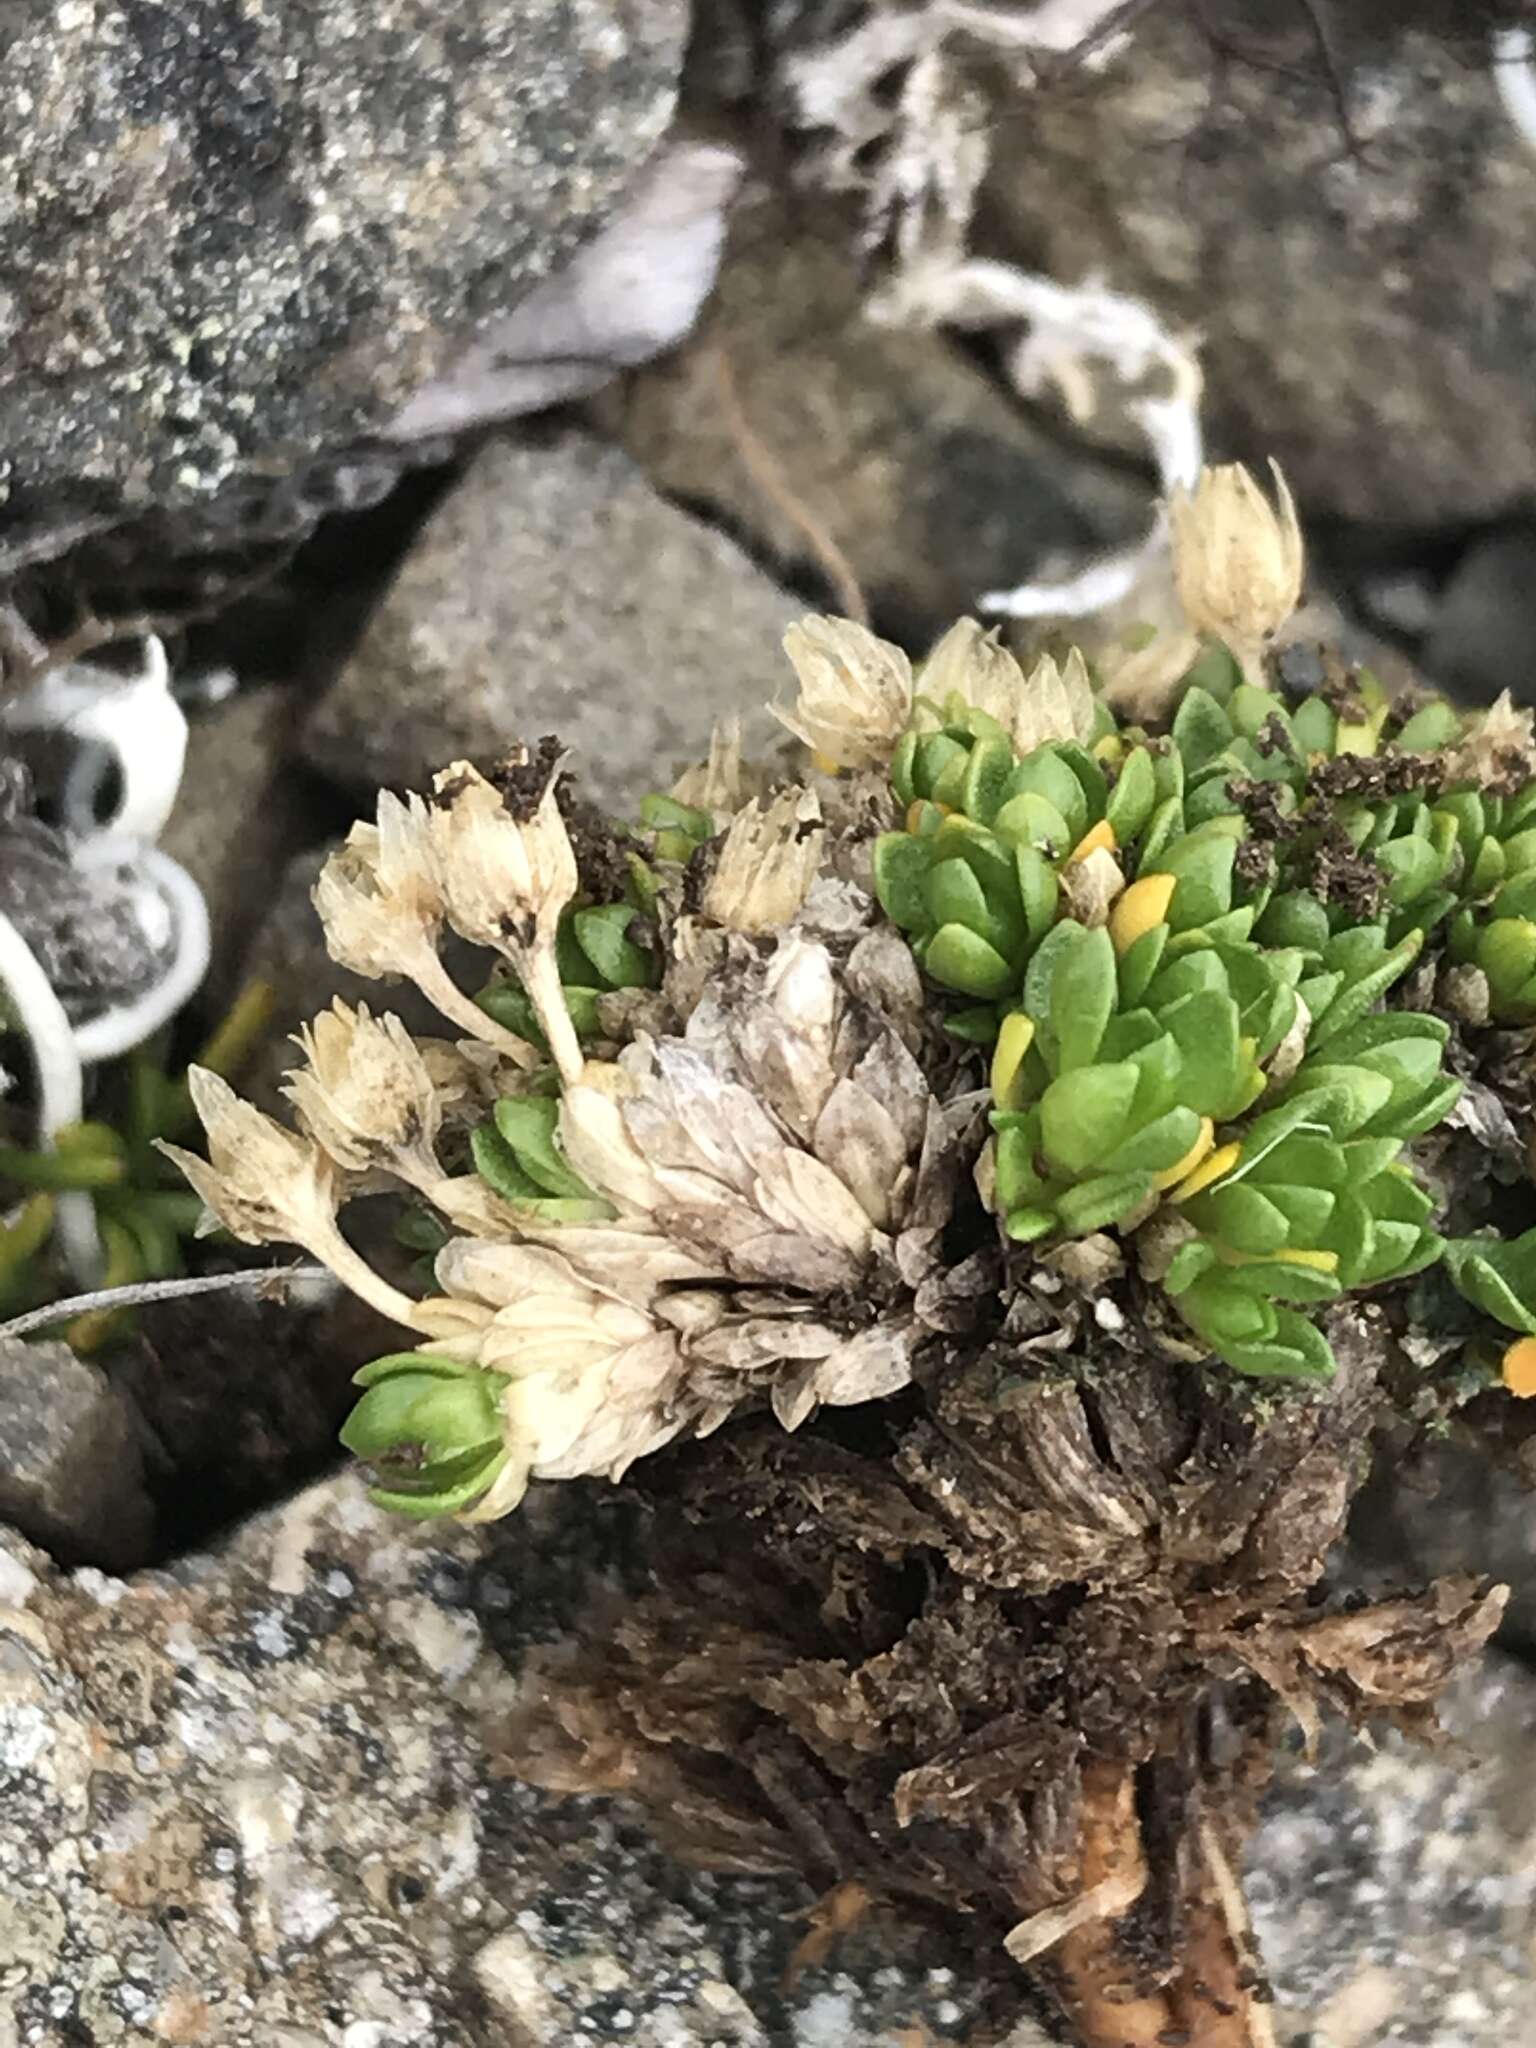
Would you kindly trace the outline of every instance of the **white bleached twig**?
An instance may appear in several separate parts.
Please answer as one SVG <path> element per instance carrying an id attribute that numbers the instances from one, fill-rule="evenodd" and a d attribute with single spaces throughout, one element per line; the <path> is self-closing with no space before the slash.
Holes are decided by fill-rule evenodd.
<path id="1" fill-rule="evenodd" d="M 28 1311 L 0 1323 L 0 1339 L 24 1337 L 53 1323 L 90 1312 L 127 1307 L 221 1291 L 242 1290 L 285 1292 L 296 1286 L 314 1287 L 322 1283 L 334 1284 L 327 1267 L 306 1264 L 292 1267 L 264 1268 L 204 1276 L 139 1282 L 113 1288 L 97 1289 Z"/>
<path id="2" fill-rule="evenodd" d="M 1054 386 L 1077 419 L 1090 418 L 1100 402 L 1096 379 L 1104 375 L 1131 391 L 1153 378 L 1163 387 L 1154 394 L 1130 397 L 1123 410 L 1145 437 L 1157 468 L 1160 495 L 1195 484 L 1204 454 L 1199 409 L 1202 375 L 1189 343 L 1173 334 L 1146 302 L 1092 280 L 1076 287 L 993 260 L 932 257 L 898 273 L 869 304 L 869 317 L 887 325 L 952 326 L 972 330 L 1020 322 L 1026 330 L 1008 356 L 1009 377 L 1022 396 L 1034 398 Z M 1160 513 L 1140 543 L 1088 565 L 1078 576 L 1058 583 L 1031 583 L 981 596 L 980 608 L 1013 617 L 1084 616 L 1124 599 L 1169 546 L 1166 521 Z"/>
<path id="3" fill-rule="evenodd" d="M 1506 112 L 1525 142 L 1536 149 L 1536 38 L 1526 26 L 1514 26 L 1495 30 L 1490 41 L 1494 82 Z"/>
<path id="4" fill-rule="evenodd" d="M 11 919 L 0 912 L 0 980 L 17 1023 L 29 1042 L 37 1084 L 39 1146 L 54 1150 L 59 1130 L 80 1120 L 83 1112 L 83 1079 L 81 1059 L 68 1018 L 40 962 Z M 57 1195 L 55 1203 L 56 1229 L 71 1270 L 82 1285 L 90 1285 L 101 1270 L 101 1244 L 90 1196 L 73 1190 Z"/>

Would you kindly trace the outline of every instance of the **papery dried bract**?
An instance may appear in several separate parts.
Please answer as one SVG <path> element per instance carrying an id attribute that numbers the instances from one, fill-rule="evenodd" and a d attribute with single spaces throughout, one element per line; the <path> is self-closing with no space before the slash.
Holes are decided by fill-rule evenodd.
<path id="1" fill-rule="evenodd" d="M 1204 468 L 1193 492 L 1175 491 L 1170 503 L 1175 581 L 1180 603 L 1192 628 L 1226 642 L 1241 659 L 1269 639 L 1288 620 L 1300 601 L 1304 574 L 1303 543 L 1291 495 L 1279 467 L 1271 463 L 1277 501 L 1273 507 L 1242 464 Z"/>
<path id="2" fill-rule="evenodd" d="M 424 1190 L 443 1176 L 434 1150 L 442 1120 L 441 1095 L 425 1060 L 398 1016 L 372 1017 L 364 1004 L 355 1011 L 338 999 L 297 1036 L 307 1064 L 289 1073 L 284 1093 L 294 1105 L 303 1126 L 341 1168 L 360 1174 L 379 1167 Z"/>
<path id="3" fill-rule="evenodd" d="M 557 761 L 549 763 L 548 780 L 535 804 L 518 805 L 469 763 L 459 760 L 435 775 L 431 832 L 441 874 L 447 918 L 459 935 L 475 943 L 505 949 L 509 938 L 528 945 L 536 934 L 552 938 L 560 914 L 576 893 L 577 863 L 556 795 Z M 506 764 L 507 772 L 528 771 L 526 750 Z"/>
<path id="4" fill-rule="evenodd" d="M 1049 656 L 1042 656 L 1027 675 L 1013 654 L 1000 643 L 996 630 L 985 629 L 975 619 L 963 619 L 942 636 L 923 665 L 921 679 L 924 696 L 942 707 L 952 695 L 998 722 L 1021 756 L 1052 740 L 1084 741 L 1093 729 L 1094 709 L 1092 683 L 1080 653 L 1074 648 L 1062 666 Z"/>
<path id="5" fill-rule="evenodd" d="M 1460 745 L 1445 757 L 1444 766 L 1447 782 L 1486 786 L 1507 781 L 1513 769 L 1525 777 L 1536 772 L 1536 716 L 1528 706 L 1517 706 L 1507 689 L 1479 716 L 1474 719 Z"/>
<path id="6" fill-rule="evenodd" d="M 332 1231 L 339 1192 L 337 1169 L 317 1143 L 288 1130 L 239 1097 L 222 1077 L 195 1065 L 187 1071 L 192 1101 L 206 1131 L 211 1159 L 206 1161 L 179 1147 L 162 1143 L 159 1149 L 179 1167 L 203 1201 L 233 1235 L 248 1244 L 291 1242 L 309 1244 Z"/>
<path id="7" fill-rule="evenodd" d="M 508 1377 L 500 1405 L 507 1464 L 488 1493 L 471 1512 L 471 1519 L 491 1519 L 515 1507 L 530 1477 L 619 1476 L 634 1460 L 670 1440 L 687 1423 L 688 1405 L 679 1399 L 684 1373 L 678 1339 L 643 1308 L 589 1282 L 554 1249 L 454 1240 L 438 1257 L 438 1277 L 451 1296 L 469 1295 L 493 1311 L 476 1338 L 475 1358 L 482 1368 Z"/>
<path id="8" fill-rule="evenodd" d="M 751 803 L 733 819 L 700 906 L 706 916 L 729 929 L 748 934 L 782 930 L 797 914 L 820 867 L 824 838 L 819 806 L 813 791 L 791 788 L 768 804 Z"/>
<path id="9" fill-rule="evenodd" d="M 708 758 L 687 768 L 676 780 L 670 793 L 675 801 L 708 813 L 721 830 L 747 802 L 765 793 L 765 772 L 743 759 L 740 720 L 732 718 L 713 727 Z"/>
<path id="10" fill-rule="evenodd" d="M 332 957 L 343 967 L 371 979 L 387 975 L 414 978 L 423 953 L 434 954 L 444 912 L 443 895 L 424 806 L 415 795 L 403 801 L 386 791 L 379 796 L 376 825 L 358 822 L 321 870 L 313 894 Z"/>
<path id="11" fill-rule="evenodd" d="M 813 616 L 788 629 L 783 642 L 800 682 L 799 697 L 789 710 L 774 706 L 774 715 L 800 740 L 837 768 L 859 769 L 887 761 L 910 720 L 913 697 L 911 667 L 904 652 L 847 619 Z"/>

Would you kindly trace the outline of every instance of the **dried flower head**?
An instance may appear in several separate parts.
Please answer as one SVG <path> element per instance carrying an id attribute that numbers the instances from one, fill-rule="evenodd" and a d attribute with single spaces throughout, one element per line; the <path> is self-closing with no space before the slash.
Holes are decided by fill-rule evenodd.
<path id="1" fill-rule="evenodd" d="M 913 693 L 910 663 L 901 650 L 847 619 L 812 616 L 787 630 L 783 643 L 799 677 L 800 693 L 792 709 L 774 708 L 774 715 L 798 738 L 835 767 L 857 769 L 887 761 L 910 718 Z"/>
<path id="2" fill-rule="evenodd" d="M 1278 465 L 1270 463 L 1277 497 L 1273 507 L 1242 464 L 1204 468 L 1193 492 L 1175 491 L 1170 503 L 1175 581 L 1180 602 L 1191 626 L 1227 643 L 1240 660 L 1248 658 L 1289 619 L 1300 601 L 1304 572 L 1303 544 L 1292 497 Z"/>
<path id="3" fill-rule="evenodd" d="M 435 1150 L 442 1119 L 442 1099 L 427 1062 L 397 1016 L 372 1017 L 364 1004 L 354 1011 L 338 999 L 297 1036 L 307 1064 L 289 1073 L 284 1093 L 294 1105 L 302 1128 L 346 1171 L 360 1174 L 380 1168 L 425 1191 L 443 1177 Z"/>
<path id="4" fill-rule="evenodd" d="M 315 1140 L 294 1134 L 238 1096 L 222 1077 L 195 1065 L 188 1072 L 189 1091 L 208 1138 L 210 1160 L 205 1161 L 179 1147 L 163 1143 L 160 1149 L 179 1166 L 203 1201 L 230 1233 L 249 1245 L 289 1241 L 307 1245 L 332 1229 L 341 1189 L 335 1164 Z"/>
<path id="5" fill-rule="evenodd" d="M 554 953 L 560 916 L 577 892 L 578 876 L 575 855 L 556 795 L 560 756 L 556 750 L 519 747 L 499 765 L 494 783 L 465 761 L 455 763 L 435 776 L 431 831 L 439 865 L 448 920 L 464 939 L 499 950 L 511 961 L 563 1076 L 570 1078 L 580 1071 L 581 1053 L 562 990 Z"/>
<path id="6" fill-rule="evenodd" d="M 527 946 L 538 932 L 553 936 L 560 913 L 576 894 L 577 864 L 555 791 L 561 757 L 549 750 L 536 756 L 520 746 L 498 768 L 494 784 L 466 761 L 455 762 L 435 775 L 431 830 L 439 864 L 448 920 L 460 935 L 474 943 L 505 950 L 510 939 Z"/>
<path id="7" fill-rule="evenodd" d="M 720 830 L 747 802 L 765 793 L 765 774 L 743 758 L 740 719 L 734 718 L 715 725 L 706 760 L 689 766 L 677 779 L 670 793 L 675 801 L 711 815 Z"/>
<path id="8" fill-rule="evenodd" d="M 1074 648 L 1063 665 L 1043 655 L 1027 675 L 1013 654 L 1001 645 L 996 629 L 987 629 L 969 617 L 958 622 L 940 638 L 924 664 L 921 676 L 924 696 L 943 706 L 953 697 L 996 721 L 1021 755 L 1053 740 L 1082 741 L 1092 731 L 1094 708 L 1091 680 L 1080 653 Z"/>
<path id="9" fill-rule="evenodd" d="M 515 1507 L 531 1477 L 620 1476 L 634 1460 L 672 1439 L 691 1419 L 690 1404 L 680 1398 L 683 1364 L 677 1335 L 635 1304 L 584 1278 L 560 1252 L 539 1247 L 458 1239 L 438 1255 L 438 1279 L 450 1295 L 479 1302 L 492 1311 L 475 1347 L 483 1371 L 505 1377 L 500 1416 L 506 1463 L 474 1511 L 474 1519 L 490 1519 Z"/>
<path id="10" fill-rule="evenodd" d="M 332 957 L 343 967 L 371 979 L 389 976 L 415 978 L 419 962 L 429 953 L 434 960 L 444 911 L 443 893 L 422 799 L 412 796 L 402 800 L 385 791 L 379 796 L 376 824 L 356 823 L 344 844 L 324 864 L 313 893 Z"/>
<path id="11" fill-rule="evenodd" d="M 378 799 L 376 824 L 356 823 L 343 846 L 324 863 L 312 896 L 325 931 L 328 949 L 338 964 L 369 979 L 401 977 L 413 981 L 444 1015 L 524 1068 L 538 1063 L 536 1048 L 491 1019 L 454 984 L 442 966 L 437 950 L 446 908 L 441 870 L 433 840 L 432 819 L 418 796 L 402 800 L 385 791 Z"/>
<path id="12" fill-rule="evenodd" d="M 157 1140 L 157 1148 L 180 1168 L 199 1196 L 231 1234 L 249 1244 L 292 1242 L 310 1251 L 356 1293 L 394 1321 L 424 1328 L 415 1302 L 382 1279 L 342 1238 L 335 1217 L 341 1193 L 339 1167 L 312 1138 L 295 1135 L 239 1097 L 222 1077 L 193 1064 L 186 1075 L 193 1102 L 207 1136 L 210 1158 L 206 1161 L 179 1147 Z"/>
<path id="13" fill-rule="evenodd" d="M 766 805 L 755 801 L 737 814 L 726 835 L 715 870 L 704 892 L 701 909 L 715 922 L 745 934 L 783 929 L 798 913 L 819 870 L 825 836 L 815 792 L 804 789 L 788 789 Z"/>
<path id="14" fill-rule="evenodd" d="M 1446 771 L 1449 778 L 1486 787 L 1507 783 L 1513 775 L 1524 781 L 1536 770 L 1536 717 L 1528 706 L 1517 706 L 1507 689 L 1483 712 L 1473 720 L 1459 746 L 1447 757 Z"/>

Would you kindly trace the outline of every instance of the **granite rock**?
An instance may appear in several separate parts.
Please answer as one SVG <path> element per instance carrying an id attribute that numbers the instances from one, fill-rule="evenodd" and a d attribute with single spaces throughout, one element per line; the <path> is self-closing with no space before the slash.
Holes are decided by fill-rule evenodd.
<path id="1" fill-rule="evenodd" d="M 1536 159 L 1500 99 L 1481 13 L 1433 0 L 1412 9 L 1374 4 L 1316 9 L 1234 0 L 1220 7 L 1144 9 L 1123 52 L 1096 74 L 1081 70 L 1031 98 L 1014 146 L 996 149 L 982 242 L 1069 281 L 1095 272 L 1201 336 L 1212 446 L 1224 459 L 1281 460 L 1305 515 L 1426 530 L 1480 520 L 1529 502 L 1536 465 L 1536 418 L 1528 370 L 1536 340 Z M 1319 36 L 1327 38 L 1334 69 L 1319 58 Z"/>
<path id="2" fill-rule="evenodd" d="M 835 1957 L 781 1989 L 809 1900 L 790 1881 L 695 1876 L 668 1863 L 625 1808 L 593 1799 L 556 1800 L 518 1785 L 496 1761 L 494 1726 L 513 1702 L 529 1646 L 551 1637 L 590 1577 L 616 1568 L 626 1532 L 572 1488 L 489 1535 L 386 1521 L 349 1476 L 321 1485 L 237 1532 L 222 1551 L 126 1582 L 88 1571 L 63 1579 L 17 1541 L 0 1536 L 0 2038 L 11 2048 L 90 2040 L 98 2048 L 174 2043 L 219 2048 L 611 2048 L 885 2048 L 964 2041 L 978 2009 L 951 1942 L 878 1911 Z"/>
<path id="3" fill-rule="evenodd" d="M 135 1409 L 100 1366 L 77 1356 L 64 1342 L 0 1339 L 0 1518 L 64 1561 L 129 1569 L 143 1562 L 151 1550 L 155 1518 L 145 1486 L 143 1453 Z"/>
<path id="4" fill-rule="evenodd" d="M 659 497 L 628 457 L 577 430 L 499 437 L 487 443 L 433 515 L 302 736 L 310 764 L 361 795 L 384 785 L 424 787 L 433 771 L 455 757 L 492 758 L 513 740 L 555 732 L 568 744 L 585 790 L 607 805 L 627 804 L 706 750 L 713 721 L 737 711 L 753 719 L 760 740 L 770 732 L 761 706 L 793 682 L 779 645 L 783 630 L 805 610 L 757 569 L 729 539 Z"/>
<path id="5" fill-rule="evenodd" d="M 69 525 L 135 507 L 206 504 L 232 480 L 278 476 L 318 450 L 356 441 L 400 407 L 480 322 L 502 314 L 571 253 L 614 204 L 661 137 L 672 112 L 689 12 L 680 0 L 636 0 L 621 9 L 587 0 L 464 0 L 448 19 L 430 0 L 341 0 L 321 8 L 286 0 L 185 0 L 173 9 L 132 0 L 17 0 L 0 21 L 9 113 L 0 152 L 0 336 L 7 360 L 0 396 L 0 566 Z"/>
<path id="6" fill-rule="evenodd" d="M 0 1535 L 0 2040 L 15 2048 L 91 2039 L 96 2048 L 565 2048 L 587 2040 L 604 2048 L 926 2048 L 999 2040 L 1013 1982 L 972 1961 L 956 1932 L 878 1906 L 826 1957 L 785 1980 L 811 1901 L 790 1879 L 700 1876 L 671 1864 L 622 1802 L 537 1793 L 508 1774 L 497 1731 L 528 1688 L 558 1685 L 559 1646 L 579 1605 L 635 1570 L 637 1530 L 617 1496 L 577 1486 L 537 1489 L 520 1516 L 486 1531 L 386 1519 L 346 1474 L 254 1519 L 213 1551 L 125 1581 L 89 1569 L 61 1576 L 17 1539 Z M 1435 1754 L 1387 1736 L 1374 1748 L 1331 1730 L 1316 1764 L 1284 1759 L 1249 1861 L 1249 1884 L 1281 2015 L 1280 2039 L 1324 2048 L 1519 2048 L 1529 2037 L 1536 1910 L 1536 1678 L 1505 1658 L 1459 1680 L 1446 1709 L 1453 1746 Z M 1044 2037 L 1021 2020 L 1008 2048 L 1044 2048 Z"/>
<path id="7" fill-rule="evenodd" d="M 1440 1710 L 1449 1743 L 1434 1753 L 1391 1734 L 1368 1746 L 1337 1726 L 1327 1733 L 1315 1767 L 1293 1754 L 1282 1768 L 1249 1858 L 1248 1893 L 1266 1966 L 1284 2008 L 1301 2024 L 1304 2048 L 1526 2048 L 1536 2007 L 1536 1676 L 1515 1660 L 1492 1653 L 1457 1679 Z"/>

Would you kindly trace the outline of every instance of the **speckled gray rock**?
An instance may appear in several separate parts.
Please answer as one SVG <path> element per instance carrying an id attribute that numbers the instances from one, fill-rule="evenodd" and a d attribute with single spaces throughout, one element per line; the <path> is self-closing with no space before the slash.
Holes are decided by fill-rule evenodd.
<path id="1" fill-rule="evenodd" d="M 490 758 L 514 740 L 555 732 L 568 743 L 584 787 L 602 802 L 619 805 L 672 778 L 673 767 L 705 752 L 714 720 L 739 711 L 766 737 L 763 703 L 793 684 L 780 636 L 804 608 L 769 581 L 730 540 L 660 498 L 628 457 L 583 433 L 509 435 L 487 443 L 425 528 L 343 670 L 307 725 L 303 745 L 312 764 L 355 790 L 370 792 L 380 784 L 424 786 L 433 771 L 456 756 Z"/>
<path id="2" fill-rule="evenodd" d="M 1536 1445 L 1527 1446 L 1513 1470 L 1491 1459 L 1482 1447 L 1453 1438 L 1414 1445 L 1411 1452 L 1388 1441 L 1378 1452 L 1370 1481 L 1357 1500 L 1351 1519 L 1351 1577 L 1375 1588 L 1406 1580 L 1426 1582 L 1443 1572 L 1470 1570 L 1510 1586 L 1500 1640 L 1527 1653 L 1536 1650 Z"/>
<path id="3" fill-rule="evenodd" d="M 151 1550 L 154 1516 L 144 1483 L 144 1464 L 135 1411 L 100 1366 L 78 1356 L 63 1342 L 0 1339 L 0 1518 L 69 1563 L 89 1562 L 124 1570 L 142 1563 Z"/>
<path id="4" fill-rule="evenodd" d="M 847 253 L 856 228 L 847 216 L 785 202 L 760 190 L 739 205 L 720 278 L 693 342 L 597 400 L 595 414 L 665 492 L 710 511 L 784 573 L 820 581 L 823 572 L 807 528 L 829 535 L 846 558 L 878 621 L 923 646 L 990 588 L 1011 587 L 1063 556 L 1074 558 L 1143 530 L 1150 494 L 1079 445 L 1075 449 L 1028 417 L 996 379 L 942 335 L 881 329 L 863 317 L 863 284 Z"/>
<path id="5" fill-rule="evenodd" d="M 985 238 L 1066 279 L 1097 272 L 1201 334 L 1213 445 L 1227 457 L 1279 457 L 1305 513 L 1400 527 L 1475 521 L 1529 503 L 1536 463 L 1536 415 L 1528 370 L 1536 347 L 1536 157 L 1501 105 L 1489 60 L 1484 11 L 1456 5 L 1328 7 L 1327 30 L 1358 148 L 1352 153 L 1310 8 L 1243 0 L 1220 8 L 1146 9 L 1124 52 L 1102 70 L 1033 96 L 995 160 Z"/>
<path id="6" fill-rule="evenodd" d="M 807 1970 L 792 1995 L 780 1988 L 806 1899 L 791 1883 L 689 1876 L 660 1856 L 625 1809 L 592 1799 L 557 1801 L 510 1780 L 494 1761 L 494 1725 L 513 1702 L 527 1646 L 554 1633 L 581 1584 L 618 1554 L 618 1537 L 570 1491 L 490 1535 L 385 1521 L 350 1478 L 325 1484 L 237 1533 L 222 1554 L 125 1584 L 90 1572 L 54 1579 L 35 1554 L 0 1536 L 0 2041 L 13 2048 L 91 2041 L 95 2048 L 512 2048 L 884 2048 L 965 2041 L 976 2015 L 976 1997 L 954 1968 L 955 1944 L 877 1912 L 828 1967 Z"/>
<path id="7" fill-rule="evenodd" d="M 131 0 L 17 0 L 0 17 L 8 116 L 0 142 L 0 450 L 0 551 L 74 514 L 207 500 L 233 477 L 277 474 L 318 448 L 356 439 L 400 406 L 478 322 L 498 315 L 569 254 L 618 197 L 666 128 L 689 18 L 683 0 L 458 0 L 450 15 L 432 1 L 182 0 L 174 8 Z"/>
<path id="8" fill-rule="evenodd" d="M 1309 2017 L 1308 2048 L 1529 2048 L 1536 2014 L 1536 1675 L 1509 1659 L 1492 1654 L 1457 1680 L 1440 1711 L 1452 1744 L 1436 1755 L 1389 1735 L 1373 1750 L 1337 1728 L 1328 1733 L 1315 1771 L 1293 1756 L 1281 1772 L 1249 1860 L 1248 1892 L 1267 1967 L 1286 2008 Z"/>
<path id="9" fill-rule="evenodd" d="M 1509 687 L 1526 703 L 1531 697 L 1530 658 L 1536 639 L 1536 525 L 1520 523 L 1487 535 L 1469 547 L 1440 594 L 1432 626 L 1422 649 L 1423 666 L 1438 684 L 1465 697 L 1486 701 Z"/>
<path id="10" fill-rule="evenodd" d="M 485 1532 L 388 1520 L 343 1475 L 238 1530 L 218 1552 L 124 1582 L 89 1570 L 62 1578 L 16 1539 L 0 1533 L 0 2042 L 11 2048 L 91 2041 L 94 2048 L 573 2048 L 938 2048 L 982 2038 L 983 1990 L 954 1936 L 877 1907 L 828 1959 L 783 1989 L 807 1899 L 792 1882 L 690 1875 L 654 1849 L 639 1816 L 617 1803 L 532 1792 L 498 1761 L 498 1729 L 526 1686 L 558 1684 L 558 1645 L 577 1606 L 633 1568 L 636 1531 L 611 1493 L 538 1488 L 519 1517 Z M 1446 1714 L 1456 1747 L 1434 1755 L 1389 1737 L 1375 1750 L 1331 1732 L 1318 1768 L 1284 1761 L 1250 1860 L 1250 1883 L 1287 2042 L 1339 2048 L 1525 2048 L 1536 1997 L 1536 1677 L 1493 1659 L 1457 1684 Z M 1005 2048 L 1044 2048 L 1026 2022 Z"/>

